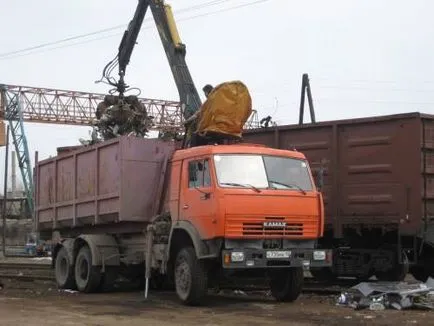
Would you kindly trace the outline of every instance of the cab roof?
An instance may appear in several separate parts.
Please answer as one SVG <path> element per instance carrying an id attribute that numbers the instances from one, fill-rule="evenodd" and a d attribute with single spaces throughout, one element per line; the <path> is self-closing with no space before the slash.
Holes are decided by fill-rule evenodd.
<path id="1" fill-rule="evenodd" d="M 296 151 L 290 150 L 274 149 L 263 145 L 240 143 L 242 144 L 224 145 L 211 145 L 199 146 L 175 151 L 172 160 L 181 160 L 190 158 L 198 156 L 202 156 L 216 154 L 255 154 L 288 157 L 288 158 L 307 159 L 302 153 Z"/>

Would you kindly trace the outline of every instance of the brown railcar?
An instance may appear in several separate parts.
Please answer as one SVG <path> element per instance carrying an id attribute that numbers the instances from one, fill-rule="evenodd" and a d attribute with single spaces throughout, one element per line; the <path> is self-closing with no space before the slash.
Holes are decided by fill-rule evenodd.
<path id="1" fill-rule="evenodd" d="M 304 153 L 308 159 L 324 195 L 326 218 L 326 234 L 320 241 L 321 246 L 335 248 L 335 260 L 333 270 L 312 271 L 317 277 L 348 276 L 366 277 L 374 275 L 382 279 L 400 279 L 410 269 L 414 276 L 423 280 L 429 275 L 434 275 L 434 195 L 434 115 L 414 113 L 396 115 L 322 122 L 313 124 L 280 126 L 244 132 L 244 142 L 263 144 L 282 149 L 295 149 Z"/>

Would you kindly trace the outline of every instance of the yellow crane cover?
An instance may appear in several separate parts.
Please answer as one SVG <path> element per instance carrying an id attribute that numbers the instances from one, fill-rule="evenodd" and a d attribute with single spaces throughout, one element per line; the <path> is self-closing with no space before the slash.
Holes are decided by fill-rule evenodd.
<path id="1" fill-rule="evenodd" d="M 222 83 L 215 87 L 209 95 L 207 99 L 203 104 L 200 111 L 197 128 L 197 134 L 202 135 L 206 132 L 213 132 L 231 135 L 240 138 L 244 125 L 252 113 L 252 100 L 248 88 L 240 81 L 231 81 Z"/>

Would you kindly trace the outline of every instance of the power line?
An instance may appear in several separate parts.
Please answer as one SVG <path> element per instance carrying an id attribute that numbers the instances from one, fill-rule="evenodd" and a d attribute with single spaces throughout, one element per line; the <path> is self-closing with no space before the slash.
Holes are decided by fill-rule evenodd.
<path id="1" fill-rule="evenodd" d="M 109 31 L 121 28 L 126 26 L 124 23 L 123 25 L 119 25 L 84 34 L 81 34 L 76 36 L 70 37 L 55 41 L 49 42 L 34 46 L 18 50 L 7 52 L 0 54 L 0 59 L 4 57 L 7 57 L 11 55 L 18 54 L 22 52 L 25 52 L 49 46 L 67 42 L 78 39 L 86 37 L 103 33 Z"/>
<path id="2" fill-rule="evenodd" d="M 356 104 L 368 103 L 373 104 L 385 104 L 408 105 L 413 105 L 411 106 L 420 105 L 422 106 L 427 105 L 434 105 L 434 102 L 422 102 L 404 101 L 390 100 L 386 100 L 352 99 L 330 98 L 322 98 L 320 97 L 313 100 L 318 104 L 321 105 L 321 103 L 326 102 L 337 104 L 349 103 Z M 294 109 L 298 109 L 297 106 L 299 103 L 292 101 L 290 102 L 286 102 L 279 104 L 279 109 L 284 108 L 290 107 L 294 107 Z M 264 107 L 263 105 L 262 110 L 271 110 L 275 108 L 268 106 Z"/>
<path id="3" fill-rule="evenodd" d="M 217 5 L 223 3 L 230 1 L 228 0 L 212 0 L 214 1 L 209 1 L 209 2 L 197 5 L 186 8 L 180 9 L 174 12 L 177 13 L 182 13 L 188 11 L 197 10 L 201 9 L 205 7 Z"/>
<path id="4" fill-rule="evenodd" d="M 1 58 L 0 56 L 0 61 L 3 60 L 12 59 L 27 56 L 34 54 L 40 54 L 45 53 L 50 51 L 78 45 L 80 45 L 93 42 L 95 41 L 99 41 L 105 39 L 111 38 L 117 36 L 124 34 L 120 32 L 121 33 L 117 33 L 99 37 L 88 40 L 86 40 L 69 44 L 59 46 L 50 48 L 48 49 L 43 49 L 39 51 L 36 51 L 27 53 L 19 54 L 12 56 Z M 147 29 L 149 28 L 144 28 Z"/>
<path id="5" fill-rule="evenodd" d="M 325 77 L 314 77 L 309 79 L 311 79 L 311 81 L 330 81 L 334 82 L 338 81 L 344 83 L 351 83 L 362 84 L 366 83 L 370 84 L 374 83 L 383 84 L 397 84 L 396 80 L 389 80 L 367 79 L 347 80 L 340 80 L 332 79 Z M 419 83 L 426 84 L 433 84 L 434 82 L 433 80 L 426 80 L 424 81 L 418 81 Z M 410 79 L 406 79 L 406 81 L 413 81 Z"/>
<path id="6" fill-rule="evenodd" d="M 40 52 L 36 51 L 24 54 L 24 55 L 20 53 L 40 49 L 49 46 L 64 43 L 83 38 L 103 33 L 121 28 L 127 26 L 123 24 L 88 33 L 75 36 L 55 41 L 44 43 L 39 45 L 0 54 L 0 60 L 15 58 L 28 55 L 35 54 Z M 231 7 L 213 11 L 189 17 L 178 19 L 179 22 L 185 21 L 198 18 L 238 9 L 266 2 L 272 0 L 258 0 L 256 1 Z M 176 13 L 192 11 L 219 4 L 230 1 L 228 0 L 215 0 L 199 5 L 193 6 L 176 11 Z M 102 37 L 66 45 L 53 48 L 43 51 L 44 52 L 69 46 L 87 43 L 104 39 L 121 34 L 120 32 L 116 34 L 106 37 Z M 144 22 L 150 21 L 153 19 L 148 17 Z M 144 29 L 148 29 L 151 27 L 143 28 Z"/>
<path id="7" fill-rule="evenodd" d="M 324 86 L 318 86 L 318 88 L 324 89 L 328 89 L 349 90 L 365 90 L 369 91 L 394 92 L 407 92 L 426 93 L 433 93 L 434 91 L 433 89 L 420 89 L 398 88 L 376 88 L 372 87 L 356 86 L 344 86 L 330 85 L 326 85 Z"/>
<path id="8" fill-rule="evenodd" d="M 319 82 L 315 82 L 316 78 L 310 78 L 312 82 L 313 86 L 315 90 L 327 89 L 348 90 L 354 90 L 356 91 L 361 90 L 381 92 L 399 92 L 430 93 L 434 93 L 434 88 L 415 88 L 399 87 L 398 81 L 394 81 L 397 87 L 390 87 L 386 85 L 379 86 L 375 80 L 372 81 L 366 80 L 366 82 L 372 85 L 358 85 L 356 80 L 349 80 L 345 81 L 342 85 L 337 84 L 331 85 L 323 84 Z M 274 83 L 273 82 L 269 82 L 262 84 L 256 85 L 249 88 L 252 90 L 259 90 L 255 93 L 263 94 L 262 89 L 271 87 L 276 90 L 285 90 L 290 87 L 294 92 L 299 90 L 299 85 L 295 82 L 288 82 L 284 80 L 283 81 Z M 418 83 L 423 84 L 428 84 L 432 82 L 427 81 L 417 81 L 411 80 L 412 84 Z M 379 88 L 372 84 L 377 84 Z M 392 81 L 388 81 L 387 83 L 392 83 Z M 332 79 L 326 79 L 332 81 Z"/>
<path id="9" fill-rule="evenodd" d="M 82 38 L 91 36 L 126 27 L 126 24 L 121 24 L 92 32 L 66 38 L 55 41 L 49 42 L 34 46 L 18 50 L 8 52 L 0 54 L 0 58 L 11 55 L 29 51 L 49 46 L 67 42 Z M 205 3 L 185 8 L 177 10 L 176 13 L 180 13 L 192 11 L 219 4 L 230 1 L 228 0 L 214 0 Z M 148 18 L 143 21 L 150 21 L 152 18 Z"/>

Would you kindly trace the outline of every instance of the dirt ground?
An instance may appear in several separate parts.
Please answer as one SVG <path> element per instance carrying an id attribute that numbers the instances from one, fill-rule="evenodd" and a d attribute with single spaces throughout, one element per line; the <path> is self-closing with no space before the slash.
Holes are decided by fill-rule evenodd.
<path id="1" fill-rule="evenodd" d="M 376 312 L 367 310 L 357 311 L 335 305 L 335 297 L 303 294 L 295 303 L 280 304 L 264 296 L 252 295 L 211 295 L 204 307 L 186 307 L 179 304 L 174 293 L 168 292 L 151 292 L 148 301 L 144 299 L 143 292 L 127 291 L 113 293 L 87 294 L 59 292 L 51 282 L 32 283 L 3 280 L 4 287 L 0 291 L 0 325 L 26 326 L 41 325 L 101 325 L 114 326 L 157 325 L 161 326 L 178 325 L 272 325 L 276 324 L 289 325 L 428 325 L 434 325 L 434 312 L 424 311 L 386 311 Z"/>

